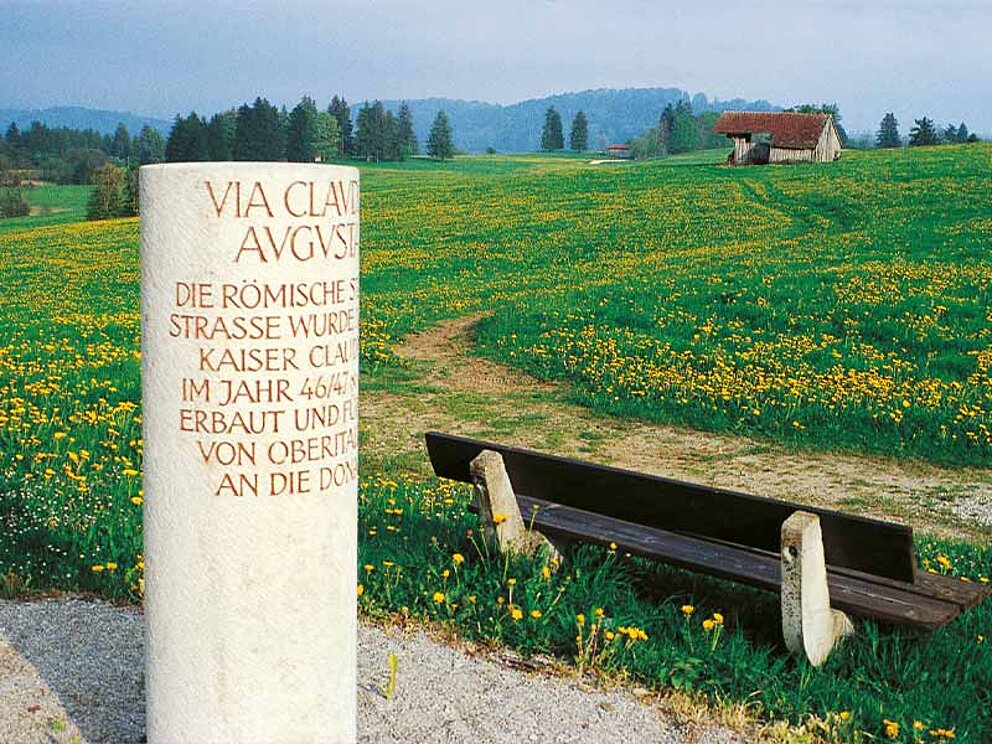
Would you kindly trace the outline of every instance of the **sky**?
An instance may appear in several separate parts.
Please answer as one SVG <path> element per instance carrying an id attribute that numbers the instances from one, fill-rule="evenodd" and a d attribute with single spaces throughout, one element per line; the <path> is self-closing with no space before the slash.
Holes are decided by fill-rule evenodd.
<path id="1" fill-rule="evenodd" d="M 845 0 L 783 0 L 644 2 L 629 0 L 507 0 L 485 3 L 451 0 L 429 2 L 190 0 L 0 0 L 0 108 L 80 105 L 171 118 L 179 111 L 210 114 L 262 95 L 275 103 L 292 105 L 307 93 L 323 104 L 337 93 L 350 100 L 446 97 L 506 103 L 558 93 L 604 87 L 677 87 L 721 98 L 767 99 L 781 105 L 809 102 L 837 102 L 849 131 L 875 131 L 884 112 L 893 111 L 906 130 L 914 118 L 926 115 L 941 123 L 966 121 L 971 129 L 992 135 L 992 41 L 992 0 L 849 2 Z"/>

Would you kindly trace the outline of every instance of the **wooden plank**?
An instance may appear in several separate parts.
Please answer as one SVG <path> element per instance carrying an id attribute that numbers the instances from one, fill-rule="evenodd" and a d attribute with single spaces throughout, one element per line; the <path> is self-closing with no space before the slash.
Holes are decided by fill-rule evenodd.
<path id="1" fill-rule="evenodd" d="M 777 554 L 734 546 L 638 525 L 621 520 L 519 495 L 518 500 L 525 523 L 547 534 L 604 545 L 616 543 L 618 550 L 771 591 L 779 591 L 781 584 L 780 562 Z M 848 575 L 828 572 L 828 583 L 832 606 L 852 615 L 869 618 L 880 622 L 911 626 L 931 630 L 952 621 L 961 611 L 957 604 L 889 586 L 875 584 Z"/>
<path id="2" fill-rule="evenodd" d="M 904 591 L 953 603 L 962 611 L 969 609 L 992 595 L 992 591 L 987 586 L 973 582 L 966 582 L 954 577 L 934 574 L 918 569 L 913 584 L 841 568 L 830 568 L 833 572 L 877 584 L 891 587 Z"/>
<path id="3" fill-rule="evenodd" d="M 437 476 L 469 482 L 468 463 L 485 448 L 500 452 L 517 493 L 654 528 L 778 552 L 781 524 L 798 508 L 820 515 L 827 566 L 846 568 L 909 583 L 917 576 L 912 533 L 910 527 L 818 508 L 558 457 L 473 439 L 431 432 L 425 436 L 432 463 Z"/>
<path id="4" fill-rule="evenodd" d="M 992 596 L 992 590 L 989 586 L 973 582 L 965 582 L 955 577 L 931 574 L 921 570 L 917 574 L 914 586 L 927 595 L 953 602 L 958 605 L 961 611 L 967 610 Z"/>

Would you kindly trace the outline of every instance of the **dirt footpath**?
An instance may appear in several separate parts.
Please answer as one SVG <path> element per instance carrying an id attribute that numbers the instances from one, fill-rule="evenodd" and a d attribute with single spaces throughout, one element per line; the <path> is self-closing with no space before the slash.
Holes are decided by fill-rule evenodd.
<path id="1" fill-rule="evenodd" d="M 418 377 L 409 395 L 398 385 L 395 392 L 368 391 L 362 394 L 362 427 L 369 440 L 362 458 L 387 457 L 425 475 L 429 471 L 421 433 L 432 429 L 482 438 L 655 474 L 902 522 L 926 534 L 986 541 L 992 534 L 992 469 L 947 469 L 919 462 L 844 454 L 791 450 L 778 444 L 741 437 L 603 416 L 570 402 L 566 386 L 546 383 L 510 368 L 471 356 L 474 346 L 473 327 L 479 315 L 449 321 L 403 340 L 396 350 Z"/>

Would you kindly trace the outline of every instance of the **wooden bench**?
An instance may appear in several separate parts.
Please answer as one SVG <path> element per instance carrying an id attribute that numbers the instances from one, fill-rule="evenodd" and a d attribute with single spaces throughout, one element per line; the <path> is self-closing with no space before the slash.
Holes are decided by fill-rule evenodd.
<path id="1" fill-rule="evenodd" d="M 989 595 L 988 587 L 918 569 L 911 528 L 902 525 L 625 470 L 431 431 L 425 437 L 434 471 L 440 477 L 476 484 L 477 489 L 498 488 L 498 484 L 480 482 L 478 463 L 473 478 L 473 462 L 485 451 L 499 455 L 524 524 L 549 537 L 607 545 L 614 542 L 619 550 L 717 577 L 783 593 L 783 625 L 787 625 L 785 603 L 788 582 L 783 583 L 783 572 L 803 571 L 794 561 L 802 548 L 789 535 L 818 526 L 810 535 L 825 567 L 824 598 L 827 608 L 880 622 L 931 630 L 942 626 Z M 817 558 L 805 559 L 807 573 Z M 797 642 L 785 632 L 790 649 Z"/>

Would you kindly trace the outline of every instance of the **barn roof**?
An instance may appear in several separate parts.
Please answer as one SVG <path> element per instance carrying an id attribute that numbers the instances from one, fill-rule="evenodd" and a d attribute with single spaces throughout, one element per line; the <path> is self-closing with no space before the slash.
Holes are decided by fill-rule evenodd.
<path id="1" fill-rule="evenodd" d="M 714 127 L 714 132 L 725 134 L 765 133 L 771 134 L 771 144 L 778 147 L 795 148 L 811 148 L 816 146 L 826 123 L 831 117 L 823 113 L 807 114 L 788 112 L 763 112 L 729 111 L 721 114 Z"/>

